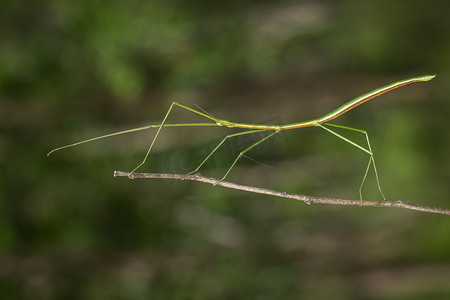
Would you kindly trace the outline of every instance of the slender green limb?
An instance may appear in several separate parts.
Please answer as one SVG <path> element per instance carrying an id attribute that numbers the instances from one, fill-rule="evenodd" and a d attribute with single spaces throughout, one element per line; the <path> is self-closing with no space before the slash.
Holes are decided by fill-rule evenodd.
<path id="1" fill-rule="evenodd" d="M 361 204 L 362 207 L 363 196 L 362 195 L 363 184 L 364 185 L 366 179 L 369 172 L 370 166 L 373 161 L 373 157 L 372 155 L 369 159 L 361 184 L 359 188 L 359 193 Z M 382 197 L 383 195 L 384 200 L 386 200 L 382 191 L 380 190 Z M 375 173 L 376 175 L 376 169 L 374 166 Z M 379 185 L 379 183 L 377 180 L 377 184 Z M 376 176 L 377 178 L 377 175 Z"/>
<path id="2" fill-rule="evenodd" d="M 222 121 L 222 120 L 215 118 L 214 117 L 207 114 L 191 108 L 187 106 L 181 104 L 177 102 L 173 102 L 171 106 L 171 107 L 175 105 L 179 107 L 183 108 L 194 113 L 209 119 L 215 121 L 216 123 Z"/>
<path id="3" fill-rule="evenodd" d="M 161 123 L 158 127 L 158 129 L 152 141 L 142 162 L 137 166 L 130 172 L 130 178 L 132 178 L 132 174 L 138 169 L 146 162 L 155 142 L 158 137 L 161 130 L 165 125 L 165 123 L 174 106 L 177 106 L 209 119 L 215 121 L 215 126 L 222 126 L 221 121 L 223 120 L 217 119 L 204 113 L 175 102 L 173 102 L 169 108 Z"/>
<path id="4" fill-rule="evenodd" d="M 133 178 L 133 173 L 145 163 L 149 155 L 158 136 L 173 107 L 176 103 L 177 102 L 173 102 L 169 108 L 160 125 L 151 143 L 143 160 L 143 161 L 130 172 L 129 178 Z"/>
<path id="5" fill-rule="evenodd" d="M 47 153 L 47 156 L 49 156 L 53 153 L 60 150 L 68 148 L 95 141 L 107 138 L 124 134 L 136 132 L 145 130 L 153 128 L 159 128 L 161 125 L 148 125 L 140 127 L 126 130 L 125 130 L 104 135 L 77 142 L 59 147 L 52 150 Z M 218 126 L 216 123 L 180 123 L 178 124 L 164 124 L 163 128 L 164 127 L 189 127 L 194 126 L 192 127 Z"/>
<path id="6" fill-rule="evenodd" d="M 249 147 L 239 153 L 239 154 L 230 167 L 225 174 L 219 181 L 214 184 L 215 185 L 224 180 L 228 175 L 237 162 L 244 154 L 250 150 L 268 139 L 281 131 L 279 128 L 278 130 L 276 130 L 272 133 L 261 139 Z"/>
<path id="7" fill-rule="evenodd" d="M 158 128 L 157 136 L 162 126 L 163 127 L 180 127 L 195 126 L 199 127 L 210 126 L 223 126 L 223 120 L 217 119 L 209 115 L 183 105 L 173 101 L 169 109 L 169 113 L 174 105 L 182 108 L 204 117 L 214 121 L 214 123 L 189 123 L 169 124 L 165 124 L 165 119 L 162 124 L 156 125 L 149 125 L 131 129 L 125 130 L 104 135 L 92 138 L 74 143 L 62 146 L 54 149 L 48 152 L 47 155 L 48 156 L 57 151 L 68 148 L 95 141 L 102 139 L 119 135 L 141 131 L 153 128 Z M 168 115 L 166 112 L 166 119 Z"/>
<path id="8" fill-rule="evenodd" d="M 222 140 L 209 154 L 199 165 L 196 169 L 188 173 L 188 175 L 191 174 L 196 173 L 216 151 L 227 139 L 238 136 L 254 133 L 265 131 L 267 130 L 251 130 L 249 131 L 241 132 L 227 135 Z"/>
<path id="9" fill-rule="evenodd" d="M 374 169 L 375 176 L 377 183 L 378 189 L 384 200 L 386 200 L 386 198 L 381 188 L 381 184 L 380 183 L 377 169 L 374 157 L 374 153 L 373 153 L 370 141 L 369 136 L 366 130 L 359 129 L 346 126 L 328 123 L 324 124 L 326 125 L 333 126 L 333 127 L 340 128 L 344 129 L 361 133 L 365 135 L 368 147 L 368 151 L 369 150 L 371 154 L 371 158 L 370 159 L 373 165 Z M 369 164 L 368 169 L 370 166 L 370 162 L 369 160 Z"/>
<path id="10" fill-rule="evenodd" d="M 325 124 L 324 125 L 320 124 L 316 125 L 318 126 L 333 134 L 334 135 L 347 142 L 363 151 L 369 154 L 370 155 L 372 155 L 372 152 L 347 138 L 324 126 Z M 350 130 L 354 128 L 352 128 L 344 126 L 339 126 L 340 127 L 338 128 L 348 129 Z M 328 125 L 333 126 L 334 124 L 333 125 L 326 123 L 326 125 Z M 335 126 L 335 127 L 339 127 L 337 126 Z"/>
<path id="11" fill-rule="evenodd" d="M 359 129 L 335 124 L 326 123 L 322 124 L 316 125 L 324 129 L 332 134 L 354 146 L 370 155 L 369 162 L 365 171 L 364 176 L 359 189 L 360 200 L 362 201 L 362 189 L 366 179 L 371 164 L 373 164 L 375 177 L 379 191 L 382 196 L 384 200 L 387 200 L 381 188 L 378 173 L 375 162 L 374 155 L 372 150 L 368 133 L 364 130 Z M 368 147 L 367 149 L 343 136 L 328 128 L 325 125 L 348 130 L 361 133 L 365 135 Z"/>

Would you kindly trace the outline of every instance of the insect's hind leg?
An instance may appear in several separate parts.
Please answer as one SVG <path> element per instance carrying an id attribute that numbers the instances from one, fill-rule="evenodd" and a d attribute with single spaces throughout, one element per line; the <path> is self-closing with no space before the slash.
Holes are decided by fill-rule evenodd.
<path id="1" fill-rule="evenodd" d="M 230 138 L 247 134 L 255 133 L 259 132 L 268 131 L 265 129 L 262 129 L 258 130 L 251 130 L 243 132 L 236 133 L 225 136 L 222 140 L 208 155 L 198 166 L 196 169 L 188 173 L 188 175 L 191 174 L 196 173 L 206 162 L 220 147 L 226 140 Z"/>
<path id="2" fill-rule="evenodd" d="M 375 162 L 374 156 L 367 131 L 355 128 L 334 124 L 326 123 L 322 125 L 318 123 L 318 126 L 347 142 L 365 152 L 370 155 L 369 161 L 362 180 L 359 190 L 360 199 L 362 204 L 362 189 L 368 174 L 371 164 L 373 164 L 374 172 L 377 184 L 378 189 L 380 193 L 384 200 L 387 200 L 381 188 L 378 173 Z M 367 149 L 354 142 L 330 129 L 325 126 L 326 125 L 334 127 L 348 130 L 361 133 L 365 135 L 367 143 L 368 148 Z"/>
<path id="3" fill-rule="evenodd" d="M 222 121 L 196 110 L 183 105 L 176 102 L 172 102 L 172 103 L 164 117 L 161 123 L 158 127 L 158 129 L 152 141 L 142 162 L 130 172 L 128 177 L 132 179 L 134 177 L 133 173 L 138 169 L 146 162 L 149 155 L 158 136 L 166 121 L 174 106 L 178 106 L 179 107 L 187 110 L 212 120 L 217 123 L 217 122 Z"/>

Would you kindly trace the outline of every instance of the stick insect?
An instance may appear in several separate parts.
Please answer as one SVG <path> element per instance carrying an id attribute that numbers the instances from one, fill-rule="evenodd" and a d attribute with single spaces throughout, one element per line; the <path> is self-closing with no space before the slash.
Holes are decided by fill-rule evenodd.
<path id="1" fill-rule="evenodd" d="M 206 126 L 212 126 L 247 129 L 245 131 L 229 134 L 224 138 L 190 174 L 197 172 L 225 141 L 231 138 L 244 135 L 261 132 L 268 132 L 270 133 L 250 146 L 240 152 L 222 178 L 216 184 L 224 180 L 242 156 L 249 151 L 270 138 L 282 131 L 287 130 L 310 127 L 318 127 L 345 141 L 368 154 L 369 160 L 359 190 L 359 195 L 362 202 L 362 189 L 371 166 L 372 164 L 379 192 L 385 201 L 386 199 L 381 187 L 373 153 L 368 134 L 365 130 L 340 125 L 329 123 L 331 121 L 346 113 L 360 105 L 383 94 L 398 88 L 412 83 L 429 81 L 435 77 L 435 75 L 425 75 L 401 80 L 376 89 L 355 98 L 347 102 L 333 111 L 318 118 L 302 122 L 279 125 L 265 124 L 259 124 L 232 122 L 224 119 L 218 119 L 206 113 L 186 106 L 176 102 L 173 102 L 166 113 L 162 121 L 159 125 L 150 125 L 117 132 L 88 139 L 78 142 L 53 149 L 46 155 L 48 156 L 56 151 L 105 138 L 128 133 L 140 131 L 152 128 L 157 128 L 157 131 L 141 163 L 130 172 L 130 178 L 133 178 L 133 173 L 144 164 L 145 164 L 154 145 L 163 127 Z M 192 123 L 166 124 L 167 119 L 172 110 L 175 106 L 186 110 L 203 117 L 212 121 L 208 123 Z M 367 146 L 365 147 L 358 144 L 332 130 L 331 127 L 357 132 L 365 135 Z"/>

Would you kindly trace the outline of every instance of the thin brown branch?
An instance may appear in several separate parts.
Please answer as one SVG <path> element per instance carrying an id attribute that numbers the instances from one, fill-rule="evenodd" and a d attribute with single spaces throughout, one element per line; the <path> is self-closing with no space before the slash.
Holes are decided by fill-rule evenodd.
<path id="1" fill-rule="evenodd" d="M 150 179 L 172 179 L 198 181 L 237 190 L 240 190 L 255 193 L 270 195 L 284 198 L 288 198 L 302 201 L 307 204 L 321 204 L 344 205 L 361 206 L 384 207 L 389 207 L 402 208 L 438 214 L 450 215 L 450 209 L 446 209 L 420 205 L 403 201 L 404 200 L 394 201 L 370 201 L 350 200 L 338 199 L 334 198 L 316 197 L 290 193 L 277 191 L 256 187 L 237 184 L 225 181 L 220 181 L 214 178 L 207 177 L 203 176 L 198 173 L 190 175 L 180 174 L 152 173 L 132 173 L 120 171 L 114 171 L 114 177 L 128 177 L 131 179 L 143 178 Z"/>

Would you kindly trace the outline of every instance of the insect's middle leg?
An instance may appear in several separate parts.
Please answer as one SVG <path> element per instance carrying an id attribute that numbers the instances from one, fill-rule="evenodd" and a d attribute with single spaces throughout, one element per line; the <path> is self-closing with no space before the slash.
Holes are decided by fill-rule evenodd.
<path id="1" fill-rule="evenodd" d="M 279 128 L 278 130 L 276 130 L 272 133 L 261 139 L 249 147 L 239 153 L 239 154 L 230 167 L 222 178 L 217 182 L 213 185 L 217 185 L 220 182 L 224 180 L 230 172 L 240 158 L 247 152 L 261 143 L 273 136 L 281 131 Z"/>
<path id="2" fill-rule="evenodd" d="M 202 162 L 198 165 L 196 169 L 188 173 L 188 175 L 191 174 L 196 173 L 206 162 L 220 147 L 227 139 L 234 137 L 243 135 L 248 134 L 266 131 L 268 131 L 264 129 L 260 129 L 262 130 L 253 130 L 242 132 L 231 134 L 228 135 L 224 137 L 220 143 L 214 148 Z"/>
<path id="3" fill-rule="evenodd" d="M 133 173 L 145 163 L 152 149 L 155 142 L 159 135 L 161 130 L 165 125 L 166 121 L 174 106 L 180 107 L 181 108 L 192 112 L 196 114 L 212 120 L 217 123 L 218 122 L 222 120 L 218 119 L 217 119 L 204 113 L 188 107 L 183 105 L 176 102 L 172 102 L 172 103 L 158 128 L 158 129 L 152 141 L 142 162 L 136 167 L 131 171 L 129 177 L 133 179 Z"/>

